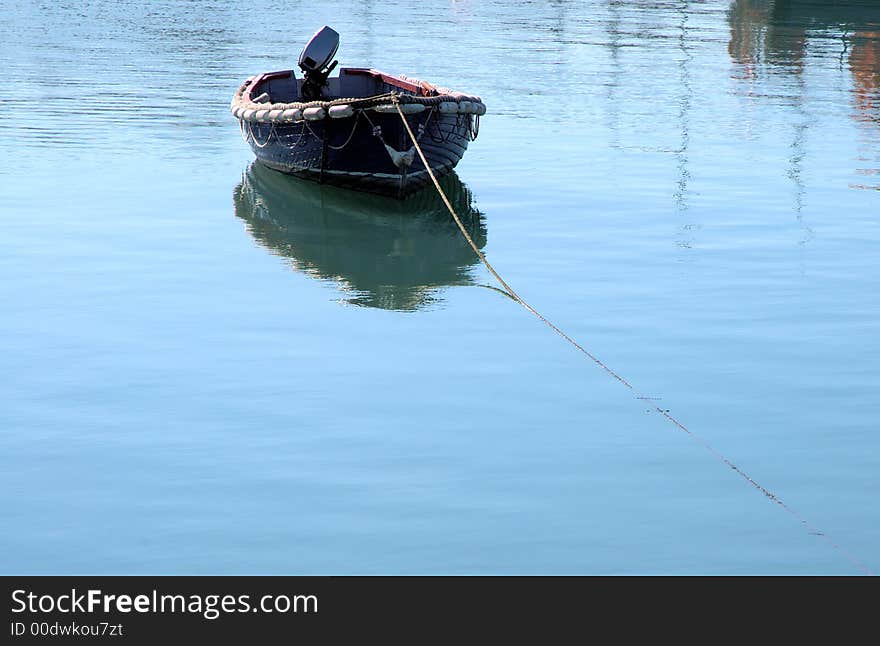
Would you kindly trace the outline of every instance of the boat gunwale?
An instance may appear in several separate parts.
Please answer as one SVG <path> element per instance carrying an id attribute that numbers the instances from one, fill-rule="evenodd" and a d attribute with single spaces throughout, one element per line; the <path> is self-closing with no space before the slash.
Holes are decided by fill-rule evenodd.
<path id="1" fill-rule="evenodd" d="M 311 108 L 322 108 L 326 111 L 333 106 L 348 105 L 355 109 L 373 108 L 380 105 L 386 105 L 394 101 L 404 104 L 421 104 L 427 107 L 449 102 L 461 105 L 467 103 L 471 104 L 469 111 L 475 114 L 485 114 L 485 106 L 479 96 L 469 95 L 433 85 L 427 82 L 400 76 L 391 75 L 371 68 L 343 68 L 344 73 L 358 75 L 369 75 L 404 92 L 393 91 L 365 97 L 341 97 L 332 99 L 301 102 L 256 102 L 252 96 L 252 92 L 267 81 L 293 76 L 293 70 L 285 70 L 263 73 L 247 78 L 236 91 L 229 109 L 236 118 L 252 121 L 265 121 L 270 112 L 274 113 L 268 120 L 276 121 L 301 120 L 297 116 L 281 114 L 287 111 L 299 111 Z"/>

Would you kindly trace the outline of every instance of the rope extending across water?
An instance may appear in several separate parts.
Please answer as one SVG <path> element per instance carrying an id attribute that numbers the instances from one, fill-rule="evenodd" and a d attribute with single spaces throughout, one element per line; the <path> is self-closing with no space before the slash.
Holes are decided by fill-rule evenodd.
<path id="1" fill-rule="evenodd" d="M 396 95 L 392 100 L 411 140 L 430 178 L 465 239 L 483 264 L 503 288 L 503 292 L 532 314 L 633 393 L 637 399 L 647 401 L 651 398 L 639 392 L 632 384 L 554 324 L 517 294 L 495 269 L 476 245 L 439 184 L 401 108 Z M 778 496 L 758 482 L 719 451 L 689 429 L 666 410 L 654 404 L 653 409 L 668 421 L 684 432 L 721 462 L 730 468 L 771 501 L 779 506 L 797 520 L 809 533 L 820 537 L 834 549 L 844 556 L 861 572 L 870 575 L 874 574 L 862 561 L 846 550 L 795 510 L 782 501 Z"/>

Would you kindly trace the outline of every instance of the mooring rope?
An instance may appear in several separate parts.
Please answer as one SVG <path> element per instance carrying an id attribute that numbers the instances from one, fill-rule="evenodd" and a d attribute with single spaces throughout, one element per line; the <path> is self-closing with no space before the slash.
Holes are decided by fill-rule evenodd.
<path id="1" fill-rule="evenodd" d="M 651 398 L 639 392 L 632 384 L 554 324 L 517 294 L 495 269 L 476 245 L 441 187 L 406 119 L 397 97 L 393 97 L 392 101 L 421 160 L 439 195 L 468 243 L 483 264 L 503 288 L 503 293 L 519 304 L 633 393 L 637 399 L 648 402 Z M 858 569 L 869 576 L 875 574 L 862 561 L 846 550 L 795 510 L 782 501 L 780 497 L 762 485 L 706 441 L 689 429 L 666 410 L 654 404 L 653 410 L 684 432 L 721 462 L 730 468 L 771 501 L 778 505 L 798 521 L 809 533 L 820 537 L 834 549 L 844 556 Z"/>

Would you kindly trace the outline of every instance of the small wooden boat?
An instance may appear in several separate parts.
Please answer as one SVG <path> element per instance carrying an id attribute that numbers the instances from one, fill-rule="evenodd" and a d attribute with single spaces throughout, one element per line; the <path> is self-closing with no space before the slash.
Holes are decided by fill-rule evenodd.
<path id="1" fill-rule="evenodd" d="M 263 73 L 247 79 L 236 92 L 231 105 L 232 114 L 239 120 L 242 133 L 259 162 L 275 170 L 322 183 L 402 198 L 424 187 L 430 180 L 403 124 L 397 106 L 403 112 L 431 168 L 439 178 L 457 165 L 471 141 L 477 137 L 480 117 L 487 110 L 479 97 L 460 93 L 412 78 L 391 75 L 369 68 L 341 68 L 338 77 L 330 78 L 339 41 L 338 33 L 326 26 L 315 34 L 300 56 L 299 64 L 305 78 L 297 78 L 293 70 Z"/>
<path id="2" fill-rule="evenodd" d="M 342 301 L 351 305 L 400 311 L 413 311 L 437 307 L 447 286 L 473 285 L 478 275 L 478 259 L 460 233 L 436 191 L 423 191 L 403 201 L 393 201 L 381 196 L 352 192 L 293 179 L 253 162 L 244 173 L 233 193 L 235 215 L 243 221 L 254 240 L 275 255 L 287 259 L 294 270 L 334 285 L 343 292 Z M 473 204 L 471 193 L 452 170 L 439 182 L 475 243 L 482 248 L 487 242 L 487 231 L 482 215 Z"/>

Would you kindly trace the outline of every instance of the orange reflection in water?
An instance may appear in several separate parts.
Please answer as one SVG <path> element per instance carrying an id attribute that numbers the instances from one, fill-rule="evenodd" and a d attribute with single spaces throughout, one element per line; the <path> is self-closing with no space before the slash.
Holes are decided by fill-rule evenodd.
<path id="1" fill-rule="evenodd" d="M 859 175 L 872 178 L 864 183 L 856 183 L 849 185 L 853 188 L 880 190 L 880 185 L 877 181 L 880 171 L 877 167 L 878 155 L 877 149 L 880 142 L 880 29 L 870 31 L 856 31 L 851 37 L 852 47 L 848 62 L 854 81 L 853 93 L 855 110 L 854 117 L 862 126 L 862 130 L 868 140 L 866 148 L 858 158 L 864 167 L 856 169 Z"/>
<path id="2" fill-rule="evenodd" d="M 852 38 L 852 49 L 849 59 L 849 66 L 855 81 L 854 95 L 859 116 L 862 120 L 876 123 L 880 122 L 880 31 L 854 32 Z"/>
<path id="3" fill-rule="evenodd" d="M 856 173 L 863 176 L 880 177 L 880 69 L 880 13 L 875 5 L 847 2 L 804 2 L 775 0 L 733 0 L 729 10 L 730 39 L 727 51 L 737 67 L 732 77 L 745 81 L 756 81 L 765 65 L 770 67 L 773 74 L 802 74 L 806 63 L 807 44 L 810 37 L 839 37 L 842 52 L 848 52 L 847 65 L 853 79 L 853 117 L 865 137 L 865 144 L 858 158 L 861 167 L 856 169 Z M 850 184 L 854 188 L 880 190 L 880 184 Z"/>

